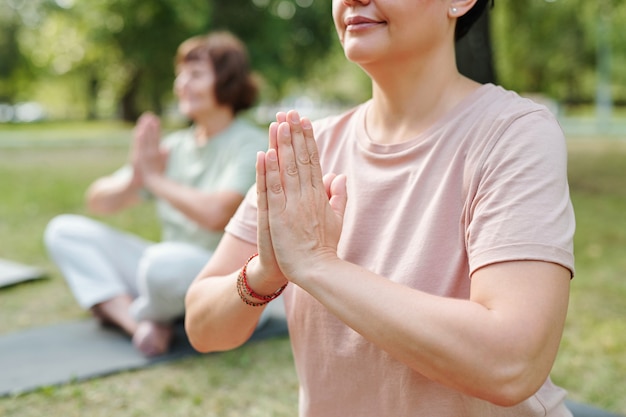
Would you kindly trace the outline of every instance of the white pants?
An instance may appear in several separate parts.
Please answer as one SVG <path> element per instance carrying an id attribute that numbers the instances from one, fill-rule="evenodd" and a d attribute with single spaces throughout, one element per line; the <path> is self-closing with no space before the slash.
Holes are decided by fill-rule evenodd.
<path id="1" fill-rule="evenodd" d="M 127 233 L 122 232 L 100 222 L 79 215 L 61 215 L 51 220 L 46 229 L 44 236 L 44 241 L 50 255 L 61 271 L 79 304 L 86 309 L 117 296 L 127 294 L 134 298 L 130 313 L 137 320 L 149 320 L 161 322 L 169 322 L 184 315 L 184 298 L 188 287 L 210 258 L 212 253 L 202 248 L 185 243 L 175 242 L 153 243 Z"/>

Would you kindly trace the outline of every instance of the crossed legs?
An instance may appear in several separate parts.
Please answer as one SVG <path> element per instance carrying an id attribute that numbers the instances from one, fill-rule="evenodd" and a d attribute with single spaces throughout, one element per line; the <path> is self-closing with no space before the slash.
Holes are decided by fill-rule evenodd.
<path id="1" fill-rule="evenodd" d="M 132 338 L 134 345 L 144 354 L 150 356 L 158 355 L 167 351 L 172 337 L 172 320 L 184 314 L 184 298 L 187 287 L 210 257 L 211 253 L 191 245 L 172 243 L 153 244 L 137 237 L 114 229 L 102 223 L 82 216 L 62 215 L 52 220 L 47 227 L 44 238 L 47 249 L 64 276 L 80 305 L 91 312 L 104 324 L 117 326 Z"/>

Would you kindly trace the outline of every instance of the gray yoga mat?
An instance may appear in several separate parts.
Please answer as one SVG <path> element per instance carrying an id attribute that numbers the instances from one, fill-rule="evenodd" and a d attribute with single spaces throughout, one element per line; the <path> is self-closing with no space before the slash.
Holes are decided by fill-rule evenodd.
<path id="1" fill-rule="evenodd" d="M 122 371 L 140 368 L 198 354 L 190 345 L 185 334 L 182 322 L 176 325 L 174 338 L 170 352 L 155 358 L 145 358 L 133 347 L 129 338 L 118 330 L 101 326 L 93 319 L 82 320 L 29 329 L 0 336 L 0 397 L 32 391 L 42 387 L 89 379 Z M 271 337 L 287 335 L 287 326 L 284 318 L 272 316 L 263 326 L 255 331 L 251 340 L 259 340 Z"/>
<path id="2" fill-rule="evenodd" d="M 22 282 L 44 278 L 46 273 L 41 269 L 37 267 L 26 265 L 16 262 L 4 259 L 0 259 L 0 287 L 4 287 L 14 285 Z"/>

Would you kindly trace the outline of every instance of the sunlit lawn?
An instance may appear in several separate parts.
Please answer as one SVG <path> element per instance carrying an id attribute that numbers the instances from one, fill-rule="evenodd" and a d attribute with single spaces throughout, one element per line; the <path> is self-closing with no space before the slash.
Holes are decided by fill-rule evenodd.
<path id="1" fill-rule="evenodd" d="M 576 240 L 577 274 L 573 281 L 569 316 L 561 350 L 552 375 L 555 382 L 567 388 L 574 400 L 585 402 L 616 412 L 626 413 L 626 239 L 626 142 L 599 139 L 589 140 L 570 140 L 570 180 L 578 225 Z M 58 273 L 46 256 L 41 240 L 42 232 L 49 218 L 60 213 L 84 213 L 82 202 L 84 189 L 93 179 L 118 167 L 126 159 L 126 144 L 131 134 L 126 126 L 102 124 L 95 129 L 85 125 L 47 129 L 43 125 L 31 132 L 23 127 L 9 131 L 0 128 L 0 257 L 44 267 L 51 274 L 49 279 L 0 289 L 0 334 L 35 326 L 84 317 Z M 0 416 L 247 416 L 295 416 L 297 412 L 297 384 L 288 340 L 284 338 L 251 344 L 232 352 L 190 358 L 168 364 L 60 387 L 50 387 L 28 394 L 0 399 Z M 158 234 L 152 209 L 141 207 L 106 221 L 154 239 Z M 26 147 L 18 144 L 27 139 L 32 140 Z"/>

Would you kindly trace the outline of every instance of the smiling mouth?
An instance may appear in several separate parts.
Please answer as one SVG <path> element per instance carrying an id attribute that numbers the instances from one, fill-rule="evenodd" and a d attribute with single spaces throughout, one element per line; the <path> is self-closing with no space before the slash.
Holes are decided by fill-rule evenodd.
<path id="1" fill-rule="evenodd" d="M 364 30 L 386 23 L 379 21 L 373 20 L 365 17 L 359 16 L 353 16 L 345 19 L 346 31 L 353 31 Z"/>

